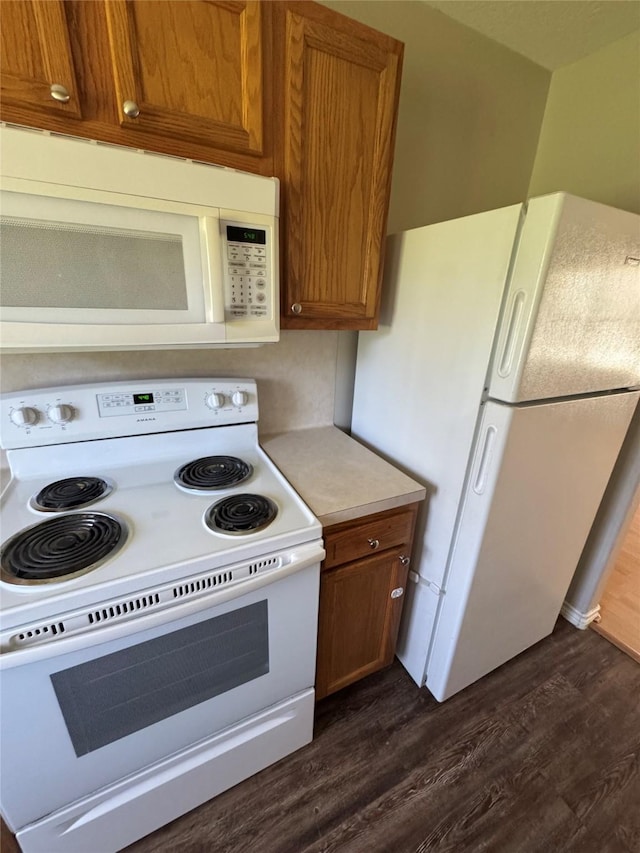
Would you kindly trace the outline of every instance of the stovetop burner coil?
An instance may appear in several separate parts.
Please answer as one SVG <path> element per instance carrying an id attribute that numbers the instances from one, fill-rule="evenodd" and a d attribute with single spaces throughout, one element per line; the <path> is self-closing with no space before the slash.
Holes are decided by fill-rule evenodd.
<path id="1" fill-rule="evenodd" d="M 199 458 L 184 465 L 175 473 L 174 479 L 177 484 L 186 488 L 204 491 L 220 489 L 241 483 L 251 476 L 253 469 L 251 465 L 243 460 L 233 456 L 218 455 Z"/>
<path id="2" fill-rule="evenodd" d="M 205 514 L 205 522 L 209 528 L 216 532 L 238 535 L 256 532 L 265 528 L 273 521 L 277 514 L 277 506 L 273 501 L 265 496 L 245 493 L 234 495 L 224 498 L 209 508 Z"/>
<path id="3" fill-rule="evenodd" d="M 59 516 L 32 526 L 17 533 L 6 542 L 0 554 L 0 577 L 6 582 L 16 584 L 36 584 L 70 579 L 96 568 L 112 556 L 125 543 L 127 536 L 127 525 L 115 516 L 93 512 L 78 512 Z"/>
<path id="4" fill-rule="evenodd" d="M 107 496 L 113 489 L 112 485 L 100 478 L 96 477 L 81 476 L 59 480 L 46 485 L 31 501 L 31 506 L 38 510 L 52 512 L 63 512 L 67 510 L 88 506 Z"/>

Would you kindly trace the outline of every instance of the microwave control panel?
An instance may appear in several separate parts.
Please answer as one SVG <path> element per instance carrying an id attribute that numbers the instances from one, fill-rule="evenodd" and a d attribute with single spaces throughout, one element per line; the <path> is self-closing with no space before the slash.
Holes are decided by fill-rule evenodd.
<path id="1" fill-rule="evenodd" d="M 225 315 L 228 320 L 240 319 L 247 320 L 269 318 L 272 312 L 271 251 L 271 233 L 267 228 L 247 225 L 222 223 L 225 296 Z"/>

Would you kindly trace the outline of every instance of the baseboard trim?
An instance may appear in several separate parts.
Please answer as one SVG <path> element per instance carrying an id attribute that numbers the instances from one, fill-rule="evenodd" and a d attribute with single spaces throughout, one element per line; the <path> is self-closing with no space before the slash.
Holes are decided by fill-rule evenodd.
<path id="1" fill-rule="evenodd" d="M 585 613 L 578 610 L 565 601 L 562 606 L 560 613 L 565 619 L 577 628 L 583 630 L 587 628 L 592 622 L 599 619 L 600 611 L 600 606 L 599 604 L 594 608 Z"/>

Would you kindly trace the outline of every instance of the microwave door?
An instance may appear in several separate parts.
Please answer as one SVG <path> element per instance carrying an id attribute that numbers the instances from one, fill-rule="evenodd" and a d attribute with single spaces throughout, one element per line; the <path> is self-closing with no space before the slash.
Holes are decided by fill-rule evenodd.
<path id="1" fill-rule="evenodd" d="M 170 212 L 6 191 L 3 195 L 2 218 L 3 265 L 2 270 L 2 304 L 4 319 L 28 322 L 110 325 L 201 323 L 205 321 L 205 312 L 199 217 Z"/>

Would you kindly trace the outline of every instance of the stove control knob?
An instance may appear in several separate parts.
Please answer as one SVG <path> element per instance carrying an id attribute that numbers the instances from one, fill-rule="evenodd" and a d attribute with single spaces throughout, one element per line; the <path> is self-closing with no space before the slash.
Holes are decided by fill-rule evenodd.
<path id="1" fill-rule="evenodd" d="M 13 409 L 10 413 L 10 418 L 12 423 L 17 426 L 29 426 L 35 424 L 39 418 L 39 414 L 36 409 L 29 407 L 20 407 Z"/>
<path id="2" fill-rule="evenodd" d="M 232 401 L 234 405 L 239 407 L 247 404 L 248 400 L 248 396 L 246 392 L 238 390 L 233 393 L 232 397 Z"/>
<path id="3" fill-rule="evenodd" d="M 50 421 L 55 424 L 65 424 L 74 419 L 74 412 L 71 406 L 64 404 L 57 404 L 50 407 L 47 411 L 47 415 Z"/>
<path id="4" fill-rule="evenodd" d="M 225 404 L 225 397 L 222 393 L 214 392 L 207 396 L 206 401 L 206 405 L 211 409 L 216 410 L 222 408 Z"/>

